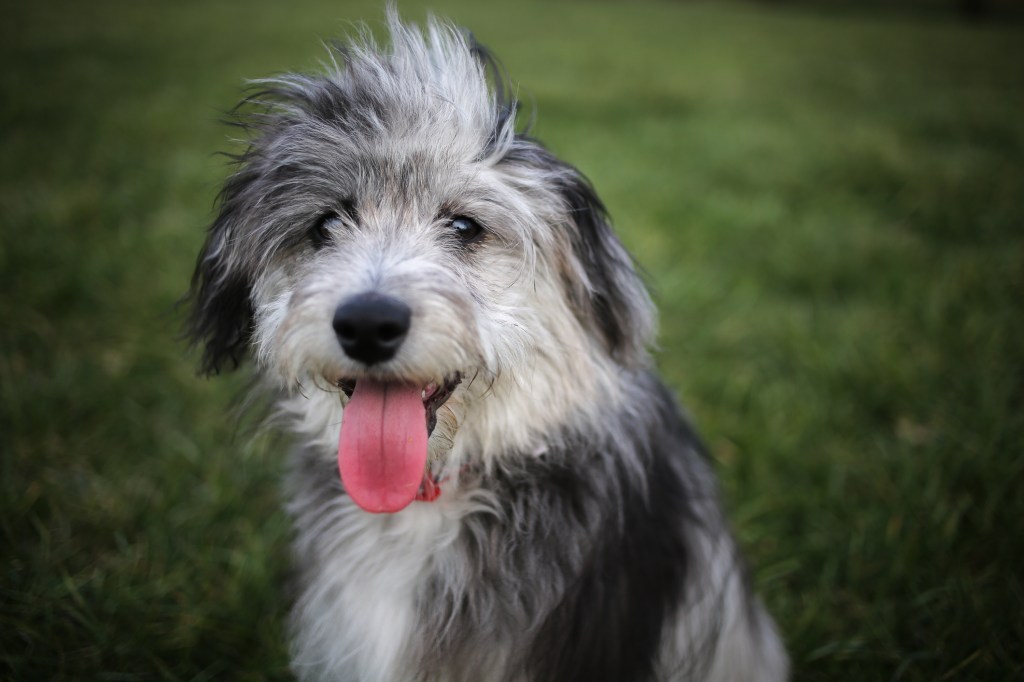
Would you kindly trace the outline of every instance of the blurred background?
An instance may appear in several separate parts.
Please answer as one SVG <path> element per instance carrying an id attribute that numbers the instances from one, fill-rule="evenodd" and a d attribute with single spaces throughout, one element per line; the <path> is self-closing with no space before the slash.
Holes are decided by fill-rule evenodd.
<path id="1" fill-rule="evenodd" d="M 594 180 L 624 239 L 649 274 L 662 315 L 659 366 L 698 422 L 718 462 L 727 503 L 759 588 L 785 635 L 798 680 L 1024 680 L 1024 313 L 1024 27 L 1020 4 L 1012 0 L 922 0 L 918 2 L 522 2 L 487 5 L 469 0 L 402 1 L 405 18 L 423 20 L 428 8 L 469 28 L 502 59 L 537 118 L 535 133 Z M 0 23 L 0 678 L 14 680 L 288 680 L 285 634 L 288 523 L 279 505 L 283 452 L 234 407 L 248 390 L 244 372 L 204 381 L 180 340 L 176 301 L 185 291 L 227 162 L 214 151 L 233 149 L 221 115 L 240 98 L 244 79 L 316 67 L 326 54 L 319 41 L 352 32 L 352 20 L 382 21 L 383 3 L 358 0 L 230 3 L 223 0 L 3 3 Z"/>

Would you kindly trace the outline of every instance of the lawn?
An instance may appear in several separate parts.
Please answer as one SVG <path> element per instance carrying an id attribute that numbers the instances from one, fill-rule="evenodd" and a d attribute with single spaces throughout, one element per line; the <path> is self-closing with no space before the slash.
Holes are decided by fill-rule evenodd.
<path id="1" fill-rule="evenodd" d="M 939 12 L 895 14 L 809 11 L 795 6 L 657 2 L 485 3 L 439 0 L 432 9 L 467 26 L 500 56 L 538 117 L 534 133 L 589 174 L 608 204 L 622 236 L 649 274 L 661 313 L 659 365 L 701 426 L 717 461 L 730 511 L 761 592 L 784 632 L 798 680 L 1004 680 L 1024 678 L 1024 212 L 1024 25 L 963 24 Z M 288 526 L 278 493 L 284 449 L 238 408 L 248 387 L 244 373 L 204 381 L 177 336 L 181 315 L 173 305 L 186 287 L 226 163 L 212 152 L 232 148 L 219 117 L 237 101 L 245 78 L 315 66 L 326 55 L 319 41 L 351 30 L 350 20 L 382 18 L 379 2 L 54 2 L 4 4 L 0 10 L 0 645 L 0 678 L 14 680 L 289 680 L 282 621 L 287 608 Z M 407 17 L 425 17 L 423 2 L 402 2 Z"/>

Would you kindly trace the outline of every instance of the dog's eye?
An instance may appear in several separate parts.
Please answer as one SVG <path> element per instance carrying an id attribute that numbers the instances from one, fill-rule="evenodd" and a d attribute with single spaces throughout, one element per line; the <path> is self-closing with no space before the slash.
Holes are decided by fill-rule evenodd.
<path id="1" fill-rule="evenodd" d="M 334 232 L 347 221 L 354 222 L 358 219 L 353 201 L 343 201 L 340 207 L 340 211 L 328 211 L 318 219 L 310 229 L 310 240 L 315 250 L 320 250 L 332 240 Z"/>
<path id="2" fill-rule="evenodd" d="M 457 216 L 451 220 L 451 226 L 455 231 L 457 238 L 464 244 L 472 243 L 480 239 L 484 232 L 482 227 L 473 219 L 463 216 Z"/>
<path id="3" fill-rule="evenodd" d="M 315 250 L 320 250 L 330 242 L 332 238 L 332 231 L 337 228 L 341 222 L 341 218 L 337 212 L 330 211 L 319 218 L 310 230 L 309 236 L 311 244 Z"/>

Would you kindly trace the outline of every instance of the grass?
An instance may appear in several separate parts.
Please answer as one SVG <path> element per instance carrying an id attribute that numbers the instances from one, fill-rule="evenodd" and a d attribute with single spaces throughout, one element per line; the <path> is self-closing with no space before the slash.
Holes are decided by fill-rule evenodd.
<path id="1" fill-rule="evenodd" d="M 1024 33 L 1019 26 L 963 25 L 941 15 L 828 13 L 735 4 L 516 3 L 490 7 L 464 0 L 439 0 L 433 9 L 466 25 L 498 53 L 538 111 L 537 134 L 590 175 L 612 210 L 624 239 L 650 274 L 662 314 L 660 366 L 698 420 L 716 456 L 733 518 L 765 599 L 784 631 L 799 680 L 1003 680 L 1024 678 L 1024 360 Z M 316 40 L 344 32 L 347 20 L 382 16 L 378 3 L 150 3 L 7 3 L 0 12 L 0 502 L 0 677 L 13 680 L 129 680 L 288 679 L 283 629 L 288 530 L 279 500 L 280 451 L 229 408 L 246 384 L 241 376 L 202 381 L 176 338 L 175 300 L 184 291 L 225 165 L 210 153 L 227 145 L 218 114 L 235 103 L 243 78 L 314 65 L 324 55 Z M 410 1 L 403 12 L 422 19 L 425 9 Z"/>

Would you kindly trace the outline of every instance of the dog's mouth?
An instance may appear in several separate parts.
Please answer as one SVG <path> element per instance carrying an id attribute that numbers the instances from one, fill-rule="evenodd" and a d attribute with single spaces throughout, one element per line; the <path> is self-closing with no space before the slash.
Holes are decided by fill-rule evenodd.
<path id="1" fill-rule="evenodd" d="M 451 396 L 462 380 L 461 373 L 455 372 L 452 376 L 444 380 L 440 385 L 435 382 L 430 382 L 421 388 L 421 397 L 425 410 L 427 434 L 431 435 L 436 427 L 437 411 Z M 353 378 L 339 378 L 333 384 L 342 390 L 347 397 L 351 400 L 355 391 L 358 380 Z"/>
<path id="2" fill-rule="evenodd" d="M 423 386 L 406 382 L 377 380 L 366 377 L 357 380 L 341 379 L 335 383 L 350 397 L 344 410 L 338 449 L 339 470 L 348 495 L 364 510 L 376 513 L 395 513 L 414 501 L 426 474 L 428 440 L 436 425 L 437 411 L 450 397 L 461 381 L 461 376 L 456 374 L 441 383 L 431 382 Z"/>

